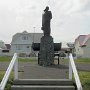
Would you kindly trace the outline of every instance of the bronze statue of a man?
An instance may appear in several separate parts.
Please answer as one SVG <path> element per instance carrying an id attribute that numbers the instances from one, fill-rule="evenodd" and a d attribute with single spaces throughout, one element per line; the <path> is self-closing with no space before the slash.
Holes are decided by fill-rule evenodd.
<path id="1" fill-rule="evenodd" d="M 41 29 L 43 30 L 44 34 L 44 36 L 50 36 L 51 29 L 50 26 L 50 22 L 52 18 L 52 14 L 50 10 L 49 12 L 49 7 L 47 6 L 44 11 L 43 15 L 42 16 L 42 28 Z"/>

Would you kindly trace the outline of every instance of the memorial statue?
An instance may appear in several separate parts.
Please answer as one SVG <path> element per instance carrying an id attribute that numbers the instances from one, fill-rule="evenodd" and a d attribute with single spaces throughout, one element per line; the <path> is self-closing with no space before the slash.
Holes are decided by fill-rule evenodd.
<path id="1" fill-rule="evenodd" d="M 39 65 L 44 66 L 49 66 L 54 64 L 54 45 L 52 36 L 49 34 L 51 33 L 50 22 L 52 18 L 52 14 L 50 10 L 49 12 L 49 7 L 47 6 L 44 11 L 43 15 L 42 16 L 42 28 L 41 29 L 43 30 L 44 36 L 43 35 L 40 41 L 40 46 L 39 59 Z"/>
<path id="2" fill-rule="evenodd" d="M 44 36 L 50 36 L 51 29 L 50 28 L 50 22 L 52 18 L 52 14 L 50 10 L 49 12 L 49 7 L 47 6 L 44 11 L 43 15 L 42 16 L 42 28 L 41 29 L 43 30 L 44 34 Z"/>
<path id="3" fill-rule="evenodd" d="M 38 64 L 41 66 L 49 66 L 54 65 L 54 51 L 55 53 L 54 48 L 55 50 L 54 46 L 53 37 L 50 35 L 51 31 L 50 26 L 50 22 L 52 18 L 52 14 L 50 10 L 49 12 L 49 7 L 47 6 L 44 11 L 43 15 L 42 16 L 42 25 L 41 29 L 43 30 L 44 34 L 45 35 L 41 37 L 39 46 L 38 49 L 36 44 L 36 50 L 40 49 L 39 50 L 38 59 Z M 60 50 L 60 46 L 58 43 L 59 48 L 58 46 L 59 50 Z M 56 47 L 57 49 L 57 46 Z"/>

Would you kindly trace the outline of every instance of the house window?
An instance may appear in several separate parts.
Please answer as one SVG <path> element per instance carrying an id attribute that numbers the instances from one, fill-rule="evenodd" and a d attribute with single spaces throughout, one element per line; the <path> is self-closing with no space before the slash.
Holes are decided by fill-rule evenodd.
<path id="1" fill-rule="evenodd" d="M 26 47 L 29 48 L 29 46 Z"/>
<path id="2" fill-rule="evenodd" d="M 28 36 L 24 36 L 23 35 L 22 40 L 28 40 Z"/>
<path id="3" fill-rule="evenodd" d="M 18 45 L 16 47 L 17 50 L 21 50 L 22 46 Z"/>

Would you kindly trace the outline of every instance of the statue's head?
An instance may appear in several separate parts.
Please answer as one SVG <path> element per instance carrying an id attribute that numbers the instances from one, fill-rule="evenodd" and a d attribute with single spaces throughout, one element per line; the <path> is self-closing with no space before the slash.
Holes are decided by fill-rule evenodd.
<path id="1" fill-rule="evenodd" d="M 49 7 L 47 5 L 44 11 L 48 11 L 49 9 Z"/>

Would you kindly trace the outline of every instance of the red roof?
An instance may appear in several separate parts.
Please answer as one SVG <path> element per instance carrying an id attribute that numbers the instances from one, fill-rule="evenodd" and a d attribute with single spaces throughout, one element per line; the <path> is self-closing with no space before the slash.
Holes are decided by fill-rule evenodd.
<path id="1" fill-rule="evenodd" d="M 80 35 L 76 38 L 75 42 L 76 44 L 76 41 L 79 41 L 80 46 L 82 46 L 86 45 L 86 43 L 90 37 L 90 34 L 86 35 Z"/>
<path id="2" fill-rule="evenodd" d="M 85 38 L 85 39 L 82 44 L 83 45 L 81 46 L 86 45 L 86 43 L 89 39 L 90 38 L 90 34 L 88 34 Z"/>

